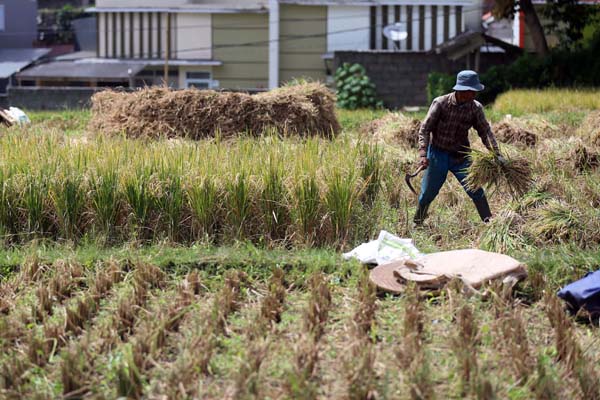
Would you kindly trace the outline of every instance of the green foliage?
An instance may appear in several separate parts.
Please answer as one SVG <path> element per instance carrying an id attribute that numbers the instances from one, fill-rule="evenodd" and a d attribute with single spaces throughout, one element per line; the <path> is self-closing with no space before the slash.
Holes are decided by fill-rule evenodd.
<path id="1" fill-rule="evenodd" d="M 454 76 L 447 74 L 437 72 L 433 72 L 428 75 L 427 86 L 427 92 L 428 102 L 431 103 L 435 98 L 451 92 L 456 80 Z"/>
<path id="2" fill-rule="evenodd" d="M 542 9 L 542 13 L 550 22 L 547 26 L 548 29 L 558 35 L 560 39 L 560 45 L 564 47 L 568 47 L 576 43 L 583 38 L 584 30 L 588 24 L 593 23 L 595 19 L 600 15 L 600 8 L 589 5 L 583 4 L 576 0 L 548 0 Z"/>
<path id="3" fill-rule="evenodd" d="M 600 31 L 597 31 L 594 37 L 588 41 L 587 46 L 576 50 L 564 48 L 553 49 L 547 57 L 542 58 L 527 54 L 523 55 L 511 64 L 493 66 L 479 76 L 481 81 L 485 86 L 485 90 L 478 94 L 478 100 L 485 104 L 493 102 L 498 95 L 511 89 L 524 88 L 571 87 L 600 87 L 600 75 L 595 72 L 600 70 L 600 57 L 596 56 L 600 53 Z M 427 92 L 429 101 L 438 96 L 451 92 L 456 78 L 452 75 L 435 72 L 429 74 L 428 79 Z"/>
<path id="4" fill-rule="evenodd" d="M 337 94 L 338 106 L 345 109 L 372 108 L 383 107 L 382 101 L 377 101 L 375 86 L 366 74 L 366 70 L 361 64 L 353 64 L 345 63 L 338 68 L 335 74 L 335 79 L 337 90 Z"/>

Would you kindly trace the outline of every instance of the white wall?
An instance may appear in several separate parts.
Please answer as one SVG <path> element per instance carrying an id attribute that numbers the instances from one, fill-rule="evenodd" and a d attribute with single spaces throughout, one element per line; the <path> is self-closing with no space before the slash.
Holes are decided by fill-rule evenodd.
<path id="1" fill-rule="evenodd" d="M 211 48 L 212 42 L 212 19 L 210 14 L 177 14 L 177 22 L 176 45 L 177 53 L 175 58 L 182 59 L 212 59 L 212 54 Z"/>
<path id="2" fill-rule="evenodd" d="M 466 30 L 477 31 L 482 31 L 482 18 L 481 20 L 483 14 L 482 10 L 483 4 L 483 0 L 471 0 L 471 4 L 463 6 L 463 23 Z"/>
<path id="3" fill-rule="evenodd" d="M 327 41 L 327 46 L 328 52 L 343 50 L 368 50 L 370 42 L 370 14 L 369 7 L 361 6 L 328 6 L 328 17 L 327 28 L 328 32 Z"/>
<path id="4" fill-rule="evenodd" d="M 116 8 L 120 7 L 145 8 L 172 8 L 176 7 L 185 8 L 233 8 L 237 7 L 246 8 L 256 8 L 268 6 L 268 0 L 213 0 L 209 1 L 181 0 L 96 0 L 96 7 L 101 8 Z"/>

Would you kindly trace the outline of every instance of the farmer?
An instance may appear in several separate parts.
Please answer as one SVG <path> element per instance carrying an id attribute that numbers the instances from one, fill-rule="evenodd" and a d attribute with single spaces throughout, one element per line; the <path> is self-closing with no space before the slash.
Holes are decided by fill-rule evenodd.
<path id="1" fill-rule="evenodd" d="M 468 132 L 471 127 L 475 128 L 487 149 L 495 153 L 501 163 L 505 161 L 500 155 L 497 143 L 484 114 L 483 106 L 475 100 L 476 93 L 484 89 L 476 72 L 465 69 L 458 74 L 456 84 L 453 88 L 454 92 L 434 99 L 426 117 L 419 131 L 419 165 L 426 169 L 424 176 L 417 210 L 414 219 L 415 225 L 421 225 L 426 217 L 429 206 L 438 194 L 447 177 L 448 171 L 453 173 L 474 203 L 481 218 L 484 222 L 488 222 L 491 217 L 491 212 L 482 187 L 475 191 L 470 191 L 465 187 L 466 174 L 465 170 L 471 165 L 467 155 L 470 149 Z"/>

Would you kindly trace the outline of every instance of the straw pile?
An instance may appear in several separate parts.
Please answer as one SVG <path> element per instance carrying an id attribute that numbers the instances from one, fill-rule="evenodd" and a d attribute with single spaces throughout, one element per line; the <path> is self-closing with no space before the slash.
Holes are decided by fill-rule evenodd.
<path id="1" fill-rule="evenodd" d="M 506 119 L 494 125 L 493 130 L 496 138 L 503 143 L 507 143 L 529 147 L 534 147 L 537 141 L 537 136 L 532 132 L 519 125 L 511 120 Z"/>
<path id="2" fill-rule="evenodd" d="M 597 168 L 600 164 L 600 155 L 597 153 L 580 144 L 570 152 L 569 159 L 572 161 L 574 169 L 581 172 Z"/>
<path id="3" fill-rule="evenodd" d="M 93 130 L 108 134 L 124 134 L 128 137 L 154 138 L 166 136 L 170 138 L 183 137 L 199 139 L 217 136 L 228 137 L 243 133 L 254 135 L 261 135 L 267 131 L 285 135 L 312 136 L 318 135 L 329 137 L 336 135 L 341 129 L 335 114 L 335 97 L 323 84 L 315 83 L 299 85 L 283 87 L 272 91 L 255 95 L 192 89 L 174 91 L 163 87 L 147 88 L 130 93 L 111 91 L 105 91 L 95 94 L 92 98 L 92 116 L 89 127 Z"/>
<path id="4" fill-rule="evenodd" d="M 590 139 L 591 144 L 598 146 L 600 146 L 600 111 L 593 111 L 587 115 L 579 129 L 579 133 L 582 137 Z"/>
<path id="5" fill-rule="evenodd" d="M 421 124 L 419 120 L 405 116 L 401 113 L 393 113 L 391 112 L 378 119 L 371 121 L 362 127 L 362 133 L 377 140 L 389 143 L 405 144 L 411 147 L 416 147 L 418 142 L 418 134 Z"/>
<path id="6" fill-rule="evenodd" d="M 468 170 L 466 185 L 469 190 L 475 191 L 481 187 L 494 188 L 506 188 L 510 195 L 516 198 L 521 196 L 529 190 L 532 184 L 532 171 L 529 161 L 523 158 L 513 158 L 505 155 L 506 163 L 502 164 L 498 161 L 493 153 L 480 151 L 473 149 L 470 154 L 471 165 Z"/>

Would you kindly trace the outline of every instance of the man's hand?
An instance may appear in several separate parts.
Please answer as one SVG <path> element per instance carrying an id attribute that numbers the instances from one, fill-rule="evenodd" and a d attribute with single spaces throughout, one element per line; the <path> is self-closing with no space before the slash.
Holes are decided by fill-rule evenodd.
<path id="1" fill-rule="evenodd" d="M 508 162 L 502 155 L 498 155 L 497 154 L 496 159 L 501 166 L 505 166 L 509 163 Z"/>
<path id="2" fill-rule="evenodd" d="M 421 156 L 419 160 L 419 166 L 421 166 L 425 169 L 427 169 L 429 165 L 429 161 L 427 157 L 425 156 Z"/>

